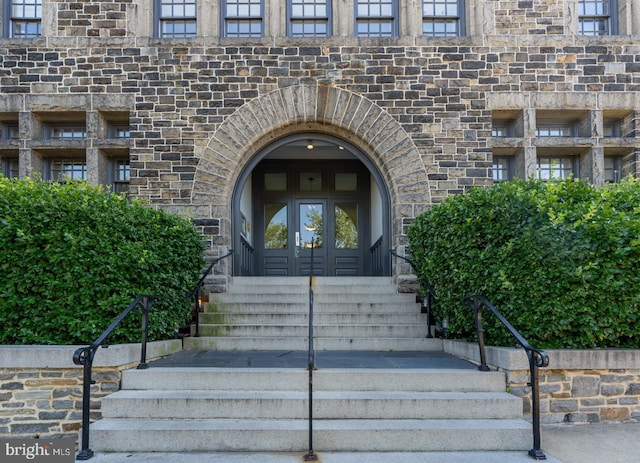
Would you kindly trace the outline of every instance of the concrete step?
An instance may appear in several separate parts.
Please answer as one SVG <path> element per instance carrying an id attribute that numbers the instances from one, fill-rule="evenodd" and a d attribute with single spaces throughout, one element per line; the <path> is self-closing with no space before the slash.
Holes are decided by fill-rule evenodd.
<path id="1" fill-rule="evenodd" d="M 133 419 L 162 419 L 168 417 L 175 419 L 305 419 L 308 415 L 308 391 L 234 391 L 172 390 L 140 391 L 121 390 L 104 398 L 102 402 L 102 419 L 124 418 Z M 505 392 L 427 392 L 405 391 L 323 391 L 314 392 L 313 415 L 315 419 L 514 419 L 522 416 L 522 400 Z"/>
<path id="2" fill-rule="evenodd" d="M 360 337 L 314 337 L 314 345 L 316 350 L 375 351 L 413 351 L 417 352 L 432 351 L 442 351 L 442 340 L 421 337 L 411 338 L 385 337 L 368 338 Z M 184 337 L 183 344 L 185 349 L 236 351 L 255 350 L 304 350 L 308 348 L 308 337 L 292 337 L 282 338 L 272 337 L 210 336 L 202 336 L 200 337 Z"/>
<path id="3" fill-rule="evenodd" d="M 403 305 L 416 306 L 416 299 L 415 295 L 405 294 L 395 294 L 391 292 L 366 292 L 368 293 L 348 294 L 341 293 L 331 294 L 314 294 L 314 308 L 317 303 L 319 308 L 323 308 L 323 304 L 338 304 L 347 307 L 354 306 L 373 307 L 381 305 Z M 242 304 L 249 304 L 254 305 L 279 303 L 293 305 L 297 304 L 308 307 L 309 299 L 308 293 L 299 294 L 279 293 L 262 294 L 258 292 L 250 293 L 217 293 L 210 295 L 211 304 L 219 306 L 223 305 Z"/>
<path id="4" fill-rule="evenodd" d="M 287 300 L 288 295 L 280 295 L 269 298 L 255 294 L 251 295 L 228 294 L 216 296 L 214 302 L 204 303 L 204 312 L 241 312 L 245 311 L 271 313 L 309 313 L 309 300 L 307 295 L 293 300 Z M 365 302 L 361 300 L 350 302 L 344 297 L 336 298 L 335 302 L 323 302 L 322 299 L 314 298 L 313 305 L 314 313 L 332 312 L 359 313 L 382 313 L 391 311 L 402 313 L 411 313 L 420 312 L 420 307 L 415 301 L 415 296 L 408 301 L 400 300 L 396 297 L 380 295 L 375 301 Z"/>
<path id="5" fill-rule="evenodd" d="M 314 313 L 314 323 L 319 325 L 334 324 L 373 324 L 378 325 L 401 324 L 426 324 L 426 314 L 414 313 L 360 313 L 326 312 Z M 200 321 L 201 325 L 214 324 L 260 324 L 264 325 L 273 324 L 308 324 L 308 313 L 285 313 L 239 312 L 237 313 L 200 313 Z"/>
<path id="6" fill-rule="evenodd" d="M 505 392 L 505 373 L 496 371 L 479 372 L 474 369 L 379 369 L 359 368 L 355 369 L 339 368 L 321 369 L 314 372 L 314 389 L 318 391 L 380 391 L 447 392 Z M 122 371 L 121 390 L 188 390 L 251 391 L 256 390 L 256 384 L 262 391 L 305 391 L 308 386 L 308 372 L 303 368 L 221 368 L 199 367 L 155 367 L 144 370 L 132 369 Z"/>
<path id="7" fill-rule="evenodd" d="M 119 419 L 106 419 L 92 423 L 92 447 L 101 452 L 123 452 L 134 449 L 138 452 L 196 452 L 201 451 L 304 452 L 308 444 L 308 421 L 302 420 L 172 419 L 159 420 Z M 314 450 L 319 451 L 357 451 L 384 452 L 393 451 L 418 452 L 450 450 L 461 451 L 513 451 L 526 449 L 530 443 L 531 425 L 523 420 L 468 420 L 394 419 L 350 420 L 314 420 Z"/>
<path id="8" fill-rule="evenodd" d="M 324 337 L 331 338 L 378 338 L 382 337 L 415 338 L 426 337 L 427 331 L 426 324 L 351 324 L 346 325 L 338 324 L 327 325 L 314 322 L 314 336 L 320 338 Z M 271 325 L 261 324 L 250 325 L 246 324 L 227 324 L 208 325 L 200 323 L 200 336 L 231 336 L 252 338 L 257 337 L 273 337 L 280 338 L 303 337 L 309 332 L 308 324 L 275 324 Z"/>
<path id="9" fill-rule="evenodd" d="M 395 292 L 395 286 L 392 277 L 313 277 L 312 286 L 315 291 L 319 292 L 329 293 L 337 291 L 344 292 L 360 291 L 359 288 L 379 288 L 379 291 L 384 292 L 391 289 Z M 236 277 L 233 278 L 229 287 L 230 292 L 236 292 L 236 289 L 243 293 L 248 292 L 257 292 L 258 289 L 265 289 L 270 292 L 275 292 L 274 288 L 280 288 L 284 292 L 307 292 L 309 287 L 309 277 Z"/>

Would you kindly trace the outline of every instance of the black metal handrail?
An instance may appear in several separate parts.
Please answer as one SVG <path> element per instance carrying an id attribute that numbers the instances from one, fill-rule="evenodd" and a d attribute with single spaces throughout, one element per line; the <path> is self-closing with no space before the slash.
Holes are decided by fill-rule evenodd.
<path id="1" fill-rule="evenodd" d="M 153 302 L 154 296 L 142 295 L 135 298 L 132 302 L 90 346 L 78 348 L 73 355 L 73 360 L 74 364 L 83 366 L 83 401 L 82 424 L 82 438 L 81 449 L 76 458 L 78 460 L 87 460 L 91 458 L 94 453 L 89 447 L 89 433 L 90 403 L 91 385 L 95 384 L 92 379 L 92 365 L 97 349 L 101 346 L 105 348 L 109 346 L 107 342 L 108 337 L 113 331 L 127 316 L 132 311 L 138 307 L 141 307 L 142 317 L 142 322 L 141 361 L 137 368 L 142 369 L 149 368 L 146 359 L 146 349 L 148 325 L 148 316 Z"/>
<path id="2" fill-rule="evenodd" d="M 313 314 L 314 304 L 314 291 L 313 287 L 314 267 L 314 238 L 312 237 L 311 241 L 309 287 L 309 311 L 308 334 L 308 411 L 308 442 L 309 448 L 307 454 L 304 455 L 304 461 L 317 461 L 318 458 L 313 449 L 313 371 L 315 368 L 314 330 Z"/>
<path id="3" fill-rule="evenodd" d="M 416 275 L 421 289 L 421 313 L 425 313 L 427 316 L 427 338 L 433 338 L 431 327 L 432 315 L 431 311 L 432 309 L 432 304 L 436 299 L 436 294 L 435 290 L 429 282 L 421 278 L 418 274 L 418 270 L 414 262 L 408 257 L 399 255 L 394 250 L 389 250 L 390 254 L 409 263 Z"/>
<path id="4" fill-rule="evenodd" d="M 474 314 L 480 352 L 480 358 L 481 364 L 478 368 L 482 371 L 490 371 L 486 361 L 484 338 L 484 331 L 482 323 L 482 306 L 487 307 L 500 321 L 516 339 L 518 343 L 525 349 L 529 360 L 530 374 L 531 399 L 532 415 L 533 437 L 533 448 L 529 450 L 528 455 L 537 460 L 545 460 L 546 456 L 541 449 L 540 416 L 539 386 L 538 377 L 538 368 L 549 366 L 549 358 L 546 352 L 540 349 L 533 348 L 524 338 L 488 300 L 486 297 L 479 295 L 474 295 L 463 299 L 470 304 Z"/>
<path id="5" fill-rule="evenodd" d="M 189 295 L 189 299 L 193 299 L 195 308 L 195 332 L 194 337 L 200 337 L 199 320 L 201 308 L 201 302 L 202 290 L 204 286 L 204 282 L 206 278 L 215 266 L 221 261 L 229 256 L 233 255 L 234 251 L 232 250 L 228 250 L 230 251 L 226 254 L 213 260 L 209 265 L 203 272 L 201 277 Z"/>

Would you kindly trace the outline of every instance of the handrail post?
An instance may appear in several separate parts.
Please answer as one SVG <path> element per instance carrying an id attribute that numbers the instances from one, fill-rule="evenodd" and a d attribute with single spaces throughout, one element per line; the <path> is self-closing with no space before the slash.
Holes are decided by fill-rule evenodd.
<path id="1" fill-rule="evenodd" d="M 194 337 L 200 337 L 199 321 L 200 315 L 200 301 L 202 290 L 201 285 L 198 285 L 194 295 L 195 311 L 196 312 L 195 319 L 196 317 L 195 324 L 195 332 Z"/>
<path id="2" fill-rule="evenodd" d="M 427 318 L 427 333 L 426 338 L 433 338 L 431 327 L 431 293 L 427 291 L 427 293 L 422 295 L 421 309 L 421 313 L 425 313 Z"/>
<path id="3" fill-rule="evenodd" d="M 142 315 L 142 325 L 141 329 L 142 333 L 141 348 L 141 359 L 140 363 L 136 369 L 148 369 L 148 364 L 146 361 L 147 341 L 148 333 L 148 323 L 149 313 L 153 302 L 153 298 L 149 296 L 145 295 L 142 300 L 142 305 L 141 309 Z"/>
<path id="4" fill-rule="evenodd" d="M 482 320 L 482 307 L 479 300 L 478 296 L 474 294 L 473 301 L 473 309 L 475 317 L 475 322 L 477 331 L 478 341 L 480 353 L 480 361 L 481 363 L 477 370 L 484 371 L 491 371 L 487 364 L 486 359 L 484 339 L 484 332 Z"/>
<path id="5" fill-rule="evenodd" d="M 92 379 L 92 365 L 95 352 L 91 347 L 77 349 L 73 357 L 83 364 L 83 398 L 82 405 L 83 409 L 82 416 L 81 450 L 76 457 L 77 460 L 89 460 L 95 453 L 89 448 L 90 416 L 90 399 L 91 387 L 93 383 Z"/>
<path id="6" fill-rule="evenodd" d="M 539 386 L 538 377 L 538 368 L 536 360 L 537 353 L 533 351 L 528 351 L 529 362 L 530 366 L 530 380 L 532 407 L 533 442 L 533 448 L 529 450 L 528 455 L 537 460 L 544 460 L 547 458 L 541 449 L 540 416 Z"/>
<path id="7" fill-rule="evenodd" d="M 313 305 L 314 301 L 313 284 L 314 262 L 314 239 L 312 236 L 311 243 L 311 257 L 309 283 L 309 320 L 308 335 L 309 337 L 308 348 L 308 412 L 309 416 L 308 421 L 308 438 L 309 448 L 307 454 L 303 456 L 304 461 L 317 461 L 318 458 L 313 449 L 313 371 L 315 367 L 314 335 L 313 330 Z"/>

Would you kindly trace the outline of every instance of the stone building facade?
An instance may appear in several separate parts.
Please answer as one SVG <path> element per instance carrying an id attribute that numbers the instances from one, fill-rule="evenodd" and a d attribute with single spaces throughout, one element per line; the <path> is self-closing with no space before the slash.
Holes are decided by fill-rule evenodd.
<path id="1" fill-rule="evenodd" d="M 311 238 L 315 238 L 315 271 L 328 275 L 397 275 L 405 271 L 387 253 L 406 245 L 406 228 L 415 216 L 452 194 L 514 177 L 580 177 L 598 185 L 640 172 L 640 0 L 385 0 L 369 1 L 225 0 L 4 0 L 0 49 L 0 158 L 5 176 L 39 176 L 53 181 L 79 178 L 113 187 L 168 211 L 193 218 L 207 240 L 211 258 L 235 249 L 234 261 L 221 271 L 221 282 L 231 275 L 292 275 L 309 273 Z"/>

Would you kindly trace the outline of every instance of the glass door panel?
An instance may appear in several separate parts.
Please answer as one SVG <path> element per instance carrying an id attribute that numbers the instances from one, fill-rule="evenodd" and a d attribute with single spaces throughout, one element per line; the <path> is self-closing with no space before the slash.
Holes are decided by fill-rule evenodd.
<path id="1" fill-rule="evenodd" d="M 265 249 L 287 249 L 288 245 L 288 230 L 287 205 L 286 203 L 267 203 L 265 206 Z"/>
<path id="2" fill-rule="evenodd" d="M 326 256 L 327 252 L 325 240 L 326 234 L 326 215 L 325 201 L 321 200 L 296 200 L 297 208 L 297 212 L 295 237 L 296 253 L 295 263 L 296 267 L 296 275 L 325 275 L 327 270 L 326 267 Z"/>
<path id="3" fill-rule="evenodd" d="M 336 249 L 358 249 L 358 207 L 357 203 L 336 203 L 334 208 L 335 246 Z"/>
<path id="4" fill-rule="evenodd" d="M 313 241 L 313 248 L 323 248 L 323 226 L 324 222 L 323 203 L 299 203 L 299 239 L 296 237 L 296 244 L 303 249 L 310 249 Z"/>

